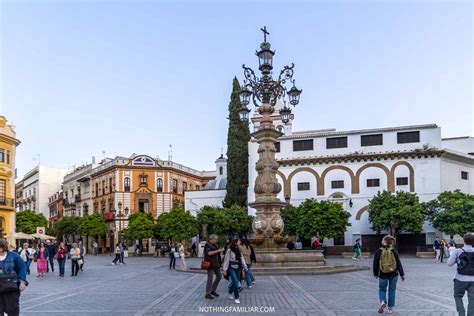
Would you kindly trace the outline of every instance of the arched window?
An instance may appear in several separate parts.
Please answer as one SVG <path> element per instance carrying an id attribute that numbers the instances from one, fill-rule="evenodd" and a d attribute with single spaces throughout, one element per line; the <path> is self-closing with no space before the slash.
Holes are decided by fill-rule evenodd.
<path id="1" fill-rule="evenodd" d="M 221 165 L 219 168 L 219 175 L 223 175 L 223 168 Z"/>
<path id="2" fill-rule="evenodd" d="M 131 178 L 127 177 L 125 178 L 124 179 L 124 191 L 126 192 L 130 192 L 130 179 Z"/>
<path id="3" fill-rule="evenodd" d="M 157 192 L 163 192 L 163 181 L 160 177 L 158 180 L 157 178 Z"/>

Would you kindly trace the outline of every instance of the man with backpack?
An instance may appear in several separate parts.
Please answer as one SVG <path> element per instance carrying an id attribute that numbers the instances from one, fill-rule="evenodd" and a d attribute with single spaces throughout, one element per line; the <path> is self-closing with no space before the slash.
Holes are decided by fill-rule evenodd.
<path id="1" fill-rule="evenodd" d="M 382 247 L 377 250 L 374 256 L 373 267 L 373 272 L 376 279 L 379 278 L 379 293 L 380 305 L 377 313 L 383 313 L 388 303 L 388 314 L 394 314 L 395 298 L 396 286 L 399 274 L 403 282 L 405 278 L 403 268 L 397 251 L 393 247 L 395 238 L 387 234 L 382 241 Z M 387 285 L 388 287 L 388 301 L 387 300 Z"/>
<path id="2" fill-rule="evenodd" d="M 456 306 L 459 316 L 465 316 L 466 312 L 463 303 L 463 297 L 466 291 L 467 292 L 468 298 L 468 310 L 467 315 L 474 315 L 474 247 L 473 249 L 474 241 L 474 233 L 468 233 L 463 236 L 464 242 L 464 248 L 451 248 L 449 258 L 447 262 L 448 266 L 452 266 L 457 263 L 457 269 L 454 280 L 454 297 Z"/>

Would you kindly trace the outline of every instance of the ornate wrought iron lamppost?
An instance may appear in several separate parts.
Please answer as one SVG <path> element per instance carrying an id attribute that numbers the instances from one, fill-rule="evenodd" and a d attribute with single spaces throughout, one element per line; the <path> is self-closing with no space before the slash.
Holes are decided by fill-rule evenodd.
<path id="1" fill-rule="evenodd" d="M 259 158 L 256 164 L 257 176 L 254 189 L 256 200 L 248 205 L 256 209 L 256 216 L 253 224 L 253 228 L 256 234 L 253 243 L 264 249 L 271 250 L 286 246 L 286 240 L 280 237 L 284 224 L 280 214 L 280 209 L 287 204 L 279 199 L 277 195 L 281 190 L 281 186 L 277 180 L 276 175 L 279 165 L 275 158 L 275 144 L 282 133 L 276 130 L 271 116 L 275 111 L 276 100 L 284 100 L 284 106 L 279 112 L 281 119 L 285 125 L 289 121 L 291 113 L 291 105 L 296 106 L 299 102 L 299 98 L 302 91 L 296 88 L 293 73 L 294 64 L 283 67 L 277 79 L 272 79 L 273 59 L 275 52 L 271 50 L 271 45 L 266 38 L 269 34 L 265 27 L 261 29 L 264 34 L 264 41 L 260 46 L 260 51 L 255 52 L 259 60 L 259 69 L 262 75 L 258 78 L 252 69 L 243 65 L 245 79 L 240 92 L 241 107 L 239 114 L 242 121 L 248 121 L 250 109 L 247 107 L 252 100 L 258 112 L 262 117 L 258 129 L 250 135 L 259 143 L 258 151 Z M 286 87 L 288 83 L 292 84 L 291 88 Z M 287 100 L 290 105 L 287 107 Z"/>

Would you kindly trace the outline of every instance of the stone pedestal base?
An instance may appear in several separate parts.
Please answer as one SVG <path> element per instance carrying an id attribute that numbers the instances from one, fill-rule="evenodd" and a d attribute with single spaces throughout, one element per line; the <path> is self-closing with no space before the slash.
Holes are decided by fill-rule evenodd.
<path id="1" fill-rule="evenodd" d="M 325 264 L 324 257 L 321 252 L 313 251 L 292 251 L 285 249 L 266 250 L 262 249 L 256 249 L 256 256 L 257 262 L 253 267 L 283 267 L 286 269 L 297 266 L 299 267 L 303 266 L 312 267 L 324 266 Z"/>

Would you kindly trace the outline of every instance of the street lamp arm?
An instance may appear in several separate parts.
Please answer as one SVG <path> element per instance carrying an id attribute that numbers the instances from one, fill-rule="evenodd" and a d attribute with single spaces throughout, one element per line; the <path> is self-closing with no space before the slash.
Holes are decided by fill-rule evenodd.
<path id="1" fill-rule="evenodd" d="M 279 76 L 278 81 L 279 82 L 283 85 L 285 84 L 287 80 L 291 80 L 293 77 L 294 72 L 293 67 L 294 69 L 294 63 L 292 63 L 290 67 L 290 65 L 285 66 L 281 71 Z"/>

